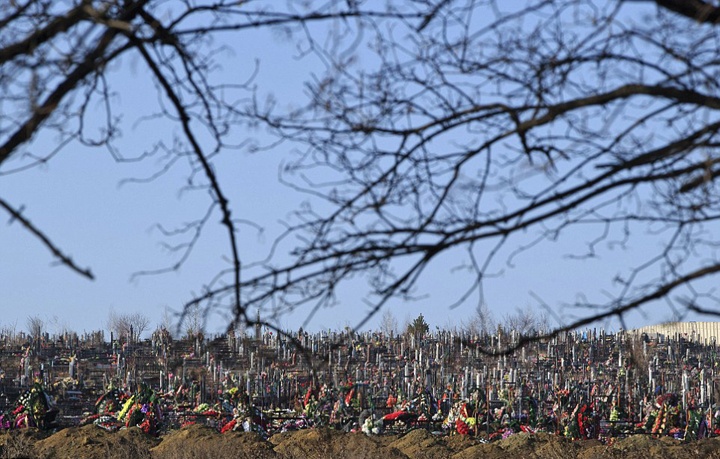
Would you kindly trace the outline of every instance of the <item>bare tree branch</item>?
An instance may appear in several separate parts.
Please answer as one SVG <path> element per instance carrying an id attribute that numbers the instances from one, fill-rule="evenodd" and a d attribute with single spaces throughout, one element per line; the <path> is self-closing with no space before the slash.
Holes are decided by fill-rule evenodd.
<path id="1" fill-rule="evenodd" d="M 61 263 L 82 276 L 87 278 L 93 280 L 94 276 L 90 270 L 78 267 L 72 259 L 66 255 L 41 231 L 26 218 L 22 215 L 21 211 L 16 209 L 11 206 L 4 200 L 0 198 L 0 206 L 8 212 L 12 217 L 11 221 L 16 220 L 22 224 L 28 231 L 39 239 Z"/>

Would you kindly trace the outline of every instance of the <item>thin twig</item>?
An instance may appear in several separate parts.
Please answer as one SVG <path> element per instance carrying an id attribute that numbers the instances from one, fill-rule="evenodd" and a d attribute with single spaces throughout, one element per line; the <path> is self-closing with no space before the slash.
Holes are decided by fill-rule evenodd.
<path id="1" fill-rule="evenodd" d="M 10 224 L 15 220 L 19 221 L 25 228 L 38 238 L 53 254 L 53 255 L 59 259 L 61 263 L 65 265 L 77 273 L 89 279 L 94 280 L 95 278 L 89 268 L 83 269 L 76 265 L 71 258 L 63 253 L 48 237 L 26 218 L 21 213 L 21 211 L 17 210 L 4 200 L 0 198 L 0 207 L 4 208 L 12 217 Z"/>

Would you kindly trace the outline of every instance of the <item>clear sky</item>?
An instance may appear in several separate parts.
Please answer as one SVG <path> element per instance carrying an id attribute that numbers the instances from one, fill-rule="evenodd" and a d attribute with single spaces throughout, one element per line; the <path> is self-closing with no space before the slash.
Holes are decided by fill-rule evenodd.
<path id="1" fill-rule="evenodd" d="M 97 279 L 90 282 L 56 263 L 49 251 L 17 223 L 8 224 L 10 216 L 0 213 L 0 325 L 25 330 L 28 315 L 44 318 L 51 333 L 65 328 L 79 332 L 105 329 L 110 312 L 142 312 L 151 319 L 153 327 L 161 322 L 165 308 L 177 311 L 221 269 L 227 266 L 225 229 L 215 223 L 209 225 L 191 256 L 176 272 L 136 277 L 132 273 L 170 266 L 176 258 L 162 245 L 169 242 L 155 227 L 159 224 L 171 229 L 198 216 L 207 204 L 207 196 L 180 192 L 187 171 L 181 166 L 148 183 L 124 183 L 126 179 L 150 177 L 161 164 L 151 159 L 138 163 L 116 163 L 106 151 L 72 145 L 44 166 L 17 174 L 0 175 L 0 196 L 24 210 L 23 214 L 52 238 L 79 266 L 91 268 Z M 582 242 L 591 236 L 579 230 L 561 244 L 547 241 L 513 259 L 512 265 L 501 264 L 485 291 L 487 306 L 498 320 L 519 308 L 536 307 L 539 298 L 550 304 L 573 301 L 577 295 L 602 296 L 595 280 L 623 272 L 628 260 L 643 256 L 648 247 L 638 246 L 604 251 L 602 264 L 566 258 L 565 254 L 583 251 Z M 294 208 L 307 198 L 278 183 L 278 169 L 294 146 L 284 143 L 270 150 L 252 153 L 243 150 L 225 153 L 214 164 L 229 197 L 236 217 L 256 222 L 266 230 L 262 234 L 250 226 L 241 226 L 241 257 L 247 262 L 262 258 Z M 233 51 L 224 56 L 218 78 L 229 75 L 251 76 L 255 58 L 261 63 L 255 81 L 261 94 L 273 94 L 280 104 L 291 106 L 304 104 L 303 82 L 324 69 L 313 55 L 298 60 L 292 41 L 269 31 L 255 30 L 228 44 Z M 177 127 L 161 120 L 137 121 L 156 110 L 157 93 L 142 63 L 126 58 L 111 72 L 111 81 L 118 93 L 114 98 L 124 119 L 122 138 L 123 153 L 133 157 L 148 147 L 150 138 L 170 138 Z M 451 310 L 447 306 L 461 295 L 468 274 L 454 269 L 454 253 L 448 252 L 423 277 L 416 302 L 392 305 L 400 324 L 422 312 L 432 327 L 458 325 L 474 312 L 475 302 Z M 340 306 L 318 312 L 309 329 L 339 328 L 359 322 L 367 310 L 352 286 L 340 296 Z M 671 318 L 666 309 L 628 316 L 628 326 L 638 326 Z M 49 151 L 58 139 L 41 135 L 28 147 L 32 151 Z M 307 310 L 283 319 L 281 325 L 294 330 L 305 320 Z M 261 128 L 236 134 L 262 143 L 270 140 Z M 22 162 L 22 157 L 2 165 L 0 173 L 8 171 Z M 214 317 L 208 328 L 216 331 L 223 328 L 222 320 Z M 618 322 L 607 322 L 605 327 L 618 327 Z"/>

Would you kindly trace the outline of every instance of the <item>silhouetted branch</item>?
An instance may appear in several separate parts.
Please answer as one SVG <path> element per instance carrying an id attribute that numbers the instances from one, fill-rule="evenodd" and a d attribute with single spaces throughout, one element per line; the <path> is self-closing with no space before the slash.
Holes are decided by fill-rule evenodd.
<path id="1" fill-rule="evenodd" d="M 27 230 L 41 241 L 61 263 L 82 276 L 94 281 L 94 276 L 90 270 L 86 268 L 84 269 L 77 266 L 73 260 L 62 252 L 49 238 L 26 218 L 22 215 L 21 210 L 18 210 L 9 205 L 5 200 L 0 199 L 0 206 L 8 212 L 12 217 L 10 223 L 16 220 Z"/>

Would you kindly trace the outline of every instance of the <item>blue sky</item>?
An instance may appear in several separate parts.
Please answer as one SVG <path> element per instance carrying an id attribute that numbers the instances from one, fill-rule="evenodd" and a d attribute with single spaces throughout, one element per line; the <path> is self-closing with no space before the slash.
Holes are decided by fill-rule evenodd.
<path id="1" fill-rule="evenodd" d="M 44 166 L 16 174 L 0 175 L 0 196 L 16 206 L 82 267 L 90 267 L 97 278 L 91 282 L 56 264 L 48 250 L 18 224 L 7 224 L 8 216 L 0 213 L 0 323 L 24 331 L 28 315 L 44 318 L 51 333 L 65 328 L 81 332 L 105 328 L 110 311 L 142 312 L 152 320 L 152 327 L 161 322 L 166 307 L 176 311 L 220 270 L 228 266 L 225 230 L 217 223 L 209 224 L 190 258 L 175 272 L 133 278 L 133 273 L 172 265 L 174 258 L 162 244 L 168 242 L 155 227 L 158 223 L 169 229 L 198 217 L 208 202 L 205 195 L 180 192 L 187 170 L 181 165 L 149 183 L 123 183 L 128 179 L 149 177 L 161 164 L 152 159 L 137 163 L 116 163 L 106 151 L 72 145 Z M 655 247 L 640 242 L 628 248 L 604 247 L 601 264 L 566 258 L 567 253 L 580 253 L 587 238 L 596 236 L 578 229 L 561 243 L 546 241 L 514 258 L 512 266 L 501 262 L 485 288 L 485 303 L 498 321 L 518 308 L 537 307 L 537 297 L 551 304 L 574 301 L 578 295 L 602 299 L 606 294 L 596 281 L 622 273 L 629 260 L 636 260 Z M 284 143 L 270 150 L 253 153 L 244 150 L 225 152 L 214 164 L 237 217 L 254 221 L 264 228 L 263 234 L 250 226 L 240 226 L 240 253 L 245 263 L 263 258 L 294 208 L 307 198 L 278 183 L 278 168 L 295 146 Z M 284 107 L 300 106 L 304 101 L 303 82 L 324 69 L 313 55 L 298 60 L 293 41 L 268 31 L 256 30 L 232 39 L 232 52 L 221 58 L 220 78 L 230 75 L 244 79 L 252 75 L 255 58 L 261 63 L 256 81 L 260 94 L 271 94 Z M 142 64 L 126 57 L 112 72 L 111 81 L 118 92 L 114 99 L 123 118 L 122 153 L 132 157 L 146 149 L 153 138 L 170 138 L 178 127 L 159 120 L 137 121 L 154 112 L 158 96 Z M 457 253 L 448 252 L 423 276 L 416 293 L 419 299 L 411 303 L 393 303 L 393 311 L 400 323 L 422 312 L 432 326 L 460 325 L 478 305 L 472 301 L 452 310 L 448 308 L 466 287 L 468 273 L 456 268 Z M 360 322 L 368 307 L 360 301 L 361 282 L 355 283 L 340 295 L 338 307 L 319 311 L 310 324 L 309 329 L 339 328 Z M 668 310 L 627 316 L 627 325 L 638 326 L 671 318 Z M 31 152 L 52 149 L 58 140 L 50 136 L 39 136 L 28 147 Z M 307 310 L 282 318 L 280 325 L 294 330 L 304 322 Z M 236 138 L 270 142 L 262 128 L 237 132 Z M 223 319 L 216 317 L 208 324 L 211 331 L 223 329 Z M 3 164 L 1 173 L 24 161 L 21 157 Z M 619 327 L 618 322 L 607 322 L 605 327 Z M 369 324 L 376 327 L 379 317 Z M 507 252 L 497 258 L 505 261 Z"/>

